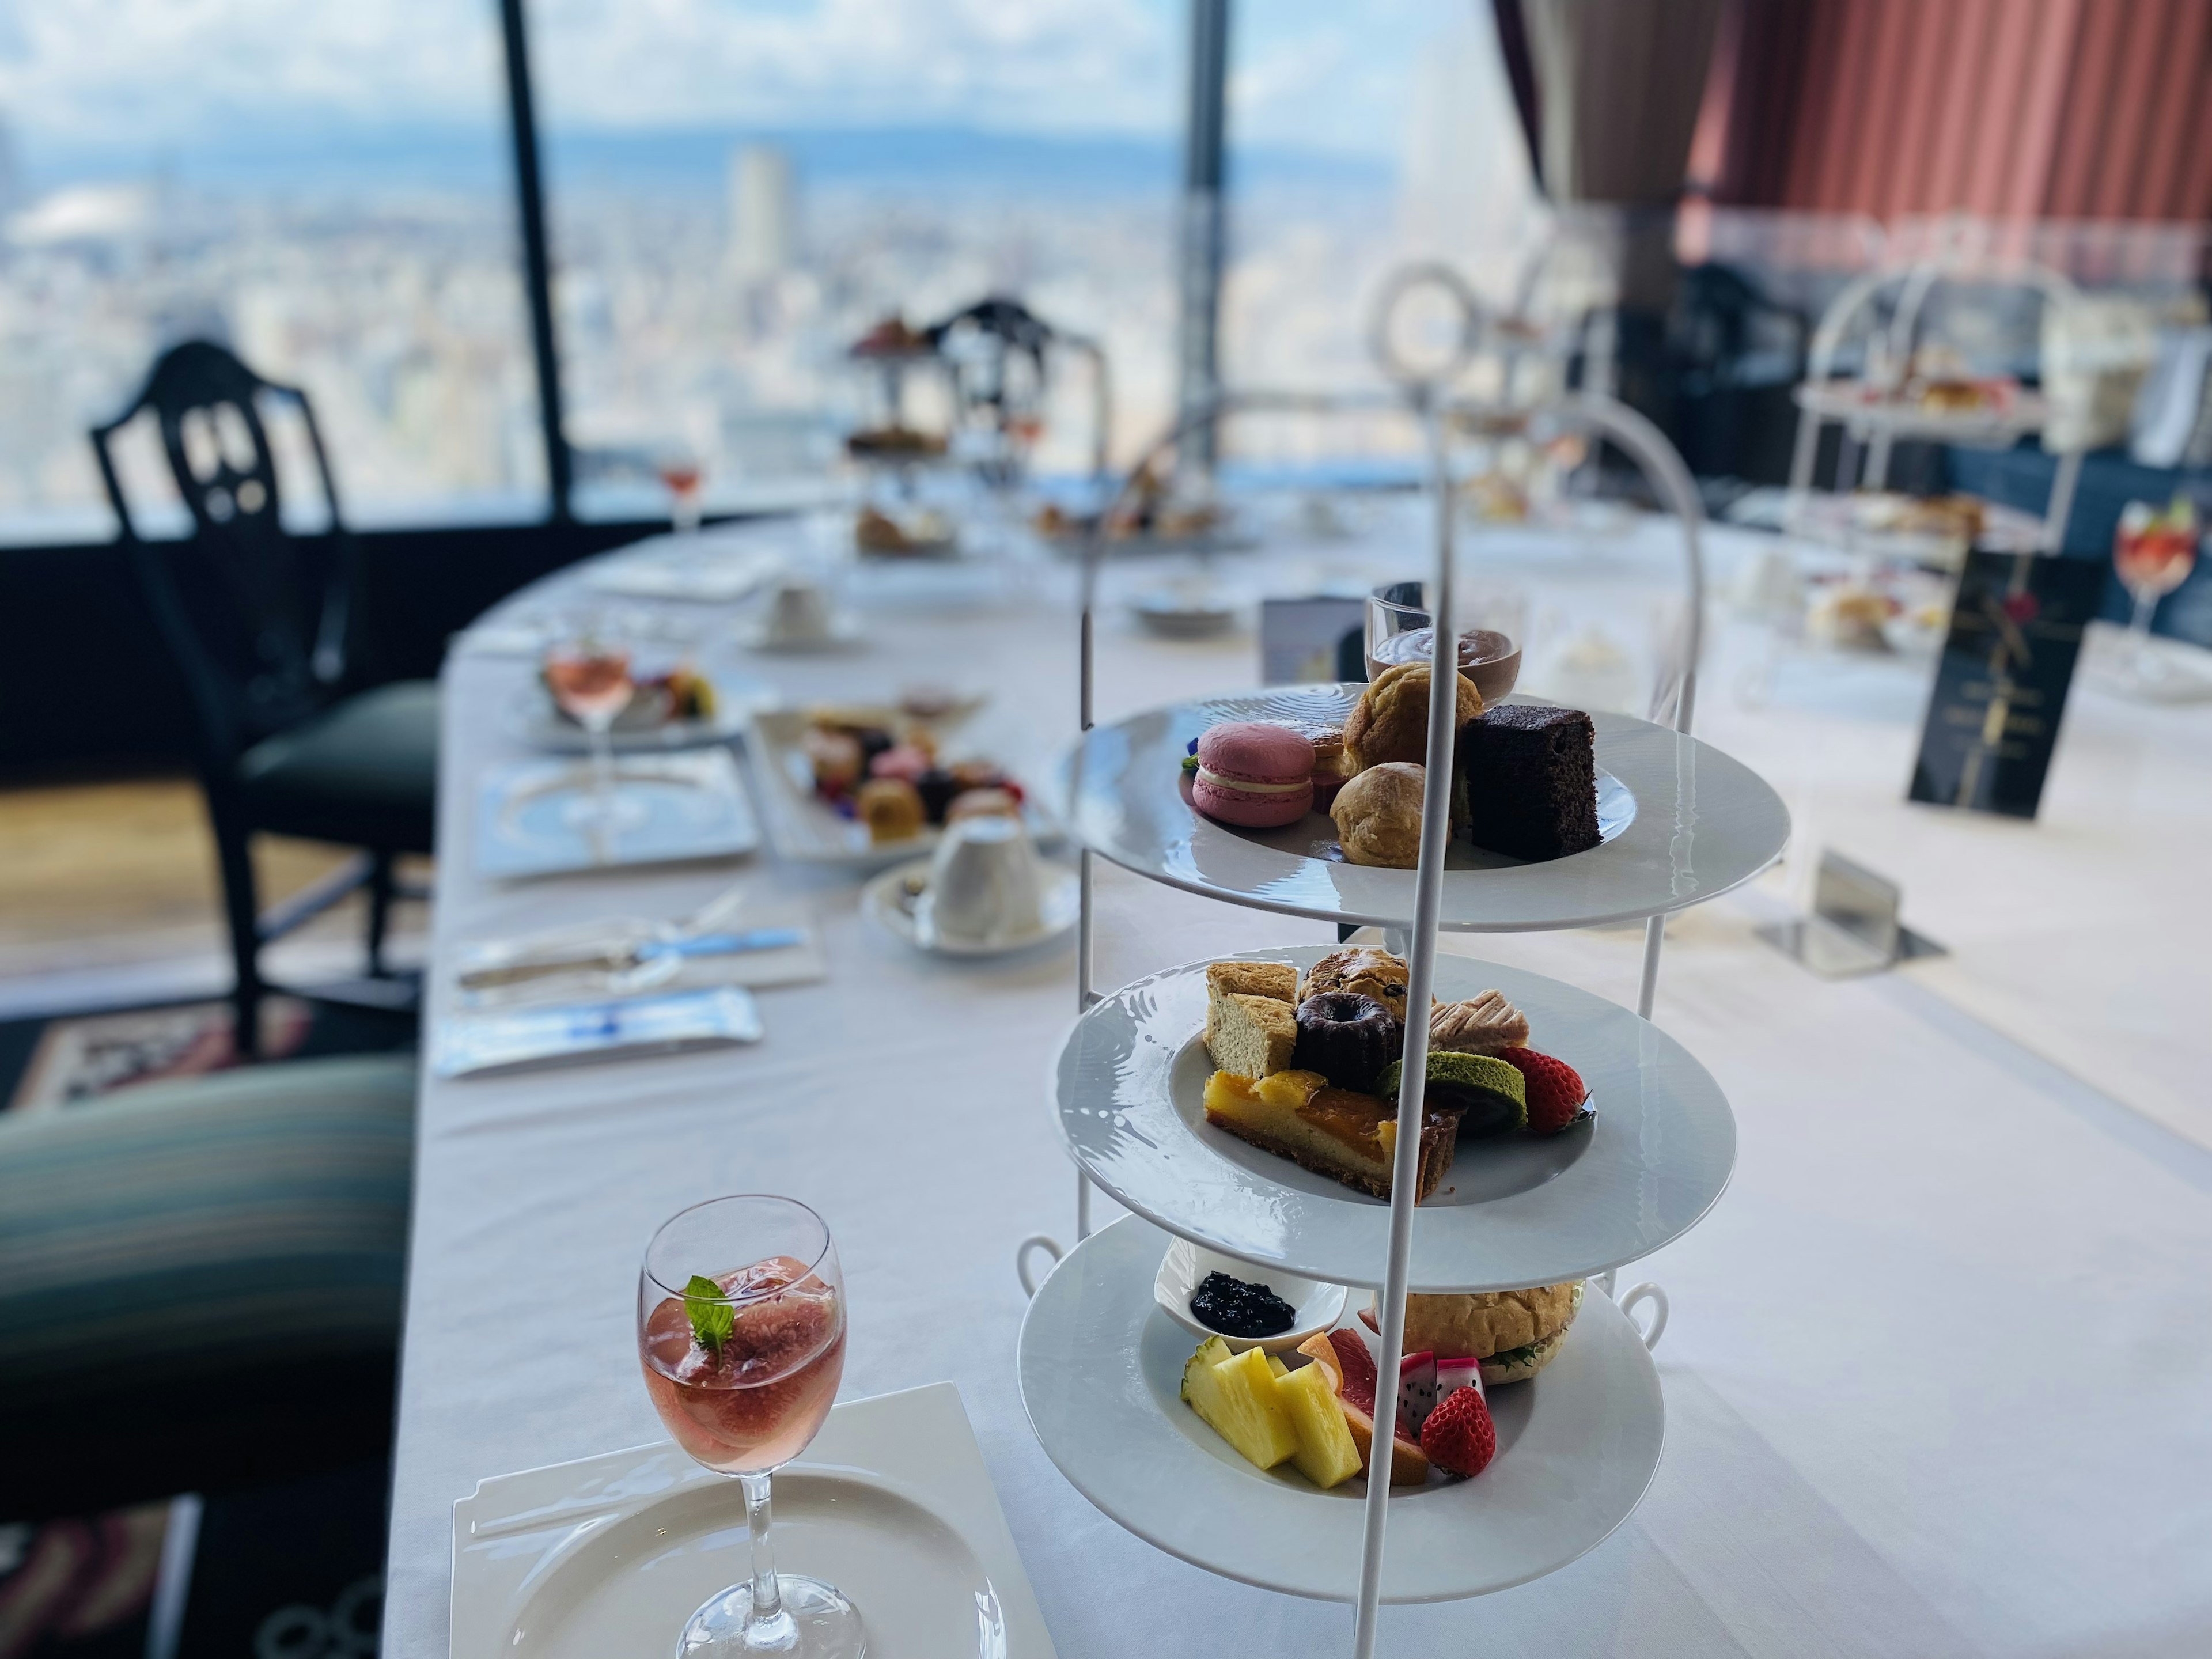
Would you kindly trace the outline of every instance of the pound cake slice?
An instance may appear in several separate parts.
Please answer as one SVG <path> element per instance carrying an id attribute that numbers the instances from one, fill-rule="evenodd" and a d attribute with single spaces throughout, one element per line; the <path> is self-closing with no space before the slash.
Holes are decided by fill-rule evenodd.
<path id="1" fill-rule="evenodd" d="M 1210 964 L 1206 969 L 1207 1009 L 1204 1042 L 1217 1069 L 1255 1080 L 1289 1067 L 1297 1036 L 1294 1000 L 1297 971 L 1287 963 L 1224 962 Z"/>
<path id="2" fill-rule="evenodd" d="M 1266 1151 L 1385 1201 L 1390 1196 L 1398 1124 L 1395 1102 L 1329 1086 L 1319 1073 L 1286 1070 L 1255 1081 L 1224 1072 L 1218 1072 L 1206 1085 L 1204 1103 L 1208 1123 Z M 1456 1111 L 1428 1107 L 1424 1115 L 1416 1202 L 1425 1200 L 1439 1186 L 1455 1156 L 1460 1115 Z"/>

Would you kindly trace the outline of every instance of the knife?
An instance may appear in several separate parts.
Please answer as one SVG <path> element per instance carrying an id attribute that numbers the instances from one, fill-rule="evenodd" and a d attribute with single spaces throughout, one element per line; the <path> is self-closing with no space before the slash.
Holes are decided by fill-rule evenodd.
<path id="1" fill-rule="evenodd" d="M 457 982 L 465 991 L 580 971 L 620 972 L 670 956 L 686 958 L 732 955 L 797 946 L 805 941 L 805 929 L 792 927 L 770 927 L 684 936 L 669 939 L 648 939 L 640 944 L 593 952 L 537 959 L 483 968 L 463 973 Z"/>

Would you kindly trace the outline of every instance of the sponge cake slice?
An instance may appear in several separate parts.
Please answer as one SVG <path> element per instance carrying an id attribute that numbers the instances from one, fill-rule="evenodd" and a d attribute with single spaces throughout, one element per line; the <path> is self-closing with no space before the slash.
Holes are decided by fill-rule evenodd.
<path id="1" fill-rule="evenodd" d="M 1287 963 L 1230 962 L 1210 964 L 1206 971 L 1207 1008 L 1205 1043 L 1216 1069 L 1255 1080 L 1289 1068 L 1297 1037 L 1294 998 L 1297 986 L 1297 970 Z"/>

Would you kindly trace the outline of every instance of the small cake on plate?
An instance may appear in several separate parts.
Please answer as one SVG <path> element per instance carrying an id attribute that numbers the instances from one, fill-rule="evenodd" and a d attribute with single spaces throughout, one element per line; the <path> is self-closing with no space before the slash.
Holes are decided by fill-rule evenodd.
<path id="1" fill-rule="evenodd" d="M 1530 1028 L 1525 1017 L 1497 989 L 1489 989 L 1469 1000 L 1437 1006 L 1431 1012 L 1430 1031 L 1431 1051 L 1448 1051 L 1493 1056 L 1504 1048 L 1528 1042 Z"/>
<path id="2" fill-rule="evenodd" d="M 1205 1044 L 1217 1070 L 1257 1080 L 1290 1066 L 1298 1035 L 1292 1000 L 1297 987 L 1297 970 L 1288 963 L 1225 961 L 1210 964 L 1206 971 L 1207 1000 Z"/>
<path id="3" fill-rule="evenodd" d="M 1404 961 L 1390 952 L 1370 947 L 1347 947 L 1319 957 L 1306 972 L 1299 984 L 1296 998 L 1301 1001 L 1328 992 L 1348 992 L 1375 1000 L 1402 1022 L 1407 1006 L 1408 970 Z"/>
<path id="4" fill-rule="evenodd" d="M 1208 1123 L 1259 1147 L 1359 1191 L 1386 1200 L 1390 1195 L 1398 1124 L 1396 1102 L 1331 1086 L 1319 1073 L 1291 1069 L 1255 1081 L 1218 1071 L 1206 1085 L 1204 1103 Z M 1426 1106 L 1423 1114 L 1416 1203 L 1435 1192 L 1455 1157 L 1459 1113 Z"/>
<path id="5" fill-rule="evenodd" d="M 1501 703 L 1461 729 L 1457 755 L 1468 795 L 1469 838 L 1480 847 L 1528 860 L 1548 860 L 1598 847 L 1601 838 L 1596 813 L 1593 722 L 1583 711 L 1540 705 Z"/>

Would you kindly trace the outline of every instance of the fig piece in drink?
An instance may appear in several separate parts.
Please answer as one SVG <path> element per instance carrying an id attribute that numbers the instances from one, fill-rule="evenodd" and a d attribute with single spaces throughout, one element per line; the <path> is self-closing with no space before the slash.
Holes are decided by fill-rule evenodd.
<path id="1" fill-rule="evenodd" d="M 793 1257 L 773 1256 L 732 1272 L 693 1277 L 684 1295 L 666 1297 L 650 1310 L 641 1330 L 641 1357 L 648 1395 L 668 1431 L 696 1462 L 726 1474 L 757 1474 L 790 1462 L 809 1444 L 833 1404 L 842 1376 L 845 1341 L 843 1311 L 838 1292 Z"/>

